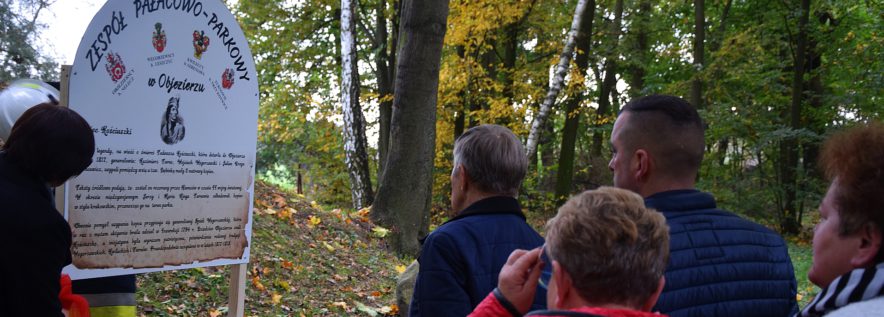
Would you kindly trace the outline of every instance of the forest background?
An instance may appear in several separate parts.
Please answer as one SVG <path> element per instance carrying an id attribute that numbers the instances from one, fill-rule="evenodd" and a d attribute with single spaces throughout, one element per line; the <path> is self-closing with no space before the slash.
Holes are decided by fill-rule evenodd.
<path id="1" fill-rule="evenodd" d="M 257 171 L 262 194 L 256 195 L 257 231 L 264 217 L 275 233 L 293 238 L 269 241 L 271 255 L 292 246 L 294 240 L 305 241 L 304 249 L 335 253 L 344 248 L 373 250 L 364 266 L 396 269 L 369 278 L 384 280 L 364 287 L 360 300 L 385 309 L 361 308 L 344 300 L 328 300 L 311 314 L 358 310 L 390 313 L 392 271 L 401 271 L 419 249 L 416 240 L 449 218 L 449 185 L 453 140 L 471 126 L 490 123 L 508 126 L 528 144 L 531 167 L 519 198 L 535 225 L 540 226 L 568 195 L 611 183 L 609 133 L 619 108 L 634 97 L 657 93 L 679 95 L 696 105 L 707 124 L 707 148 L 697 187 L 715 194 L 719 205 L 781 232 L 804 258 L 795 267 L 808 264 L 807 246 L 816 218 L 815 211 L 826 184 L 815 164 L 820 145 L 827 135 L 861 121 L 882 120 L 884 88 L 884 5 L 881 1 L 789 0 L 763 1 L 705 0 L 664 1 L 660 0 L 286 0 L 227 1 L 250 42 L 257 65 L 261 93 Z M 26 77 L 57 79 L 57 65 L 32 47 L 39 30 L 35 17 L 51 0 L 0 0 L 0 57 L 0 81 Z M 276 293 L 294 290 L 297 279 L 267 287 L 260 280 L 268 274 L 261 266 L 281 267 L 296 273 L 311 261 L 293 253 L 288 260 L 279 253 L 250 265 L 250 300 L 274 306 L 290 296 Z M 168 287 L 160 276 L 143 278 L 145 300 L 162 312 L 178 306 L 164 292 Z M 169 273 L 185 281 L 210 281 L 215 271 Z M 332 269 L 328 274 L 333 282 L 355 279 Z M 196 316 L 219 311 L 214 308 L 194 307 Z M 350 263 L 360 262 L 367 254 L 353 255 Z M 289 304 L 305 310 L 313 303 Z M 251 297 L 263 293 L 272 295 L 265 299 Z"/>

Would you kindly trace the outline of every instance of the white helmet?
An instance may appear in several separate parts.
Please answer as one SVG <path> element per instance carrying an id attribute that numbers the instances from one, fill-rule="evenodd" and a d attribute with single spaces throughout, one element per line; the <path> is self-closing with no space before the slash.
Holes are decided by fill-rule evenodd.
<path id="1" fill-rule="evenodd" d="M 9 86 L 0 93 L 0 139 L 7 139 L 16 120 L 28 109 L 39 104 L 48 102 L 57 104 L 59 99 L 59 91 L 53 87 L 41 81 L 30 79 L 21 79 L 13 82 Z"/>

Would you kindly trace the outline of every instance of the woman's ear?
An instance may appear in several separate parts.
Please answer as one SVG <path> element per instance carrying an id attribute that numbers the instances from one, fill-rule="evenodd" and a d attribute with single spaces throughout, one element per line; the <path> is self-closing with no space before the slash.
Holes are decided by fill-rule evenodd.
<path id="1" fill-rule="evenodd" d="M 573 296 L 572 289 L 572 283 L 570 275 L 564 271 L 558 261 L 554 260 L 552 264 L 553 268 L 553 273 L 552 278 L 555 284 L 555 290 L 556 294 L 555 301 L 555 307 L 558 309 L 567 309 L 566 303 L 570 302 L 570 296 Z"/>
<path id="2" fill-rule="evenodd" d="M 856 268 L 860 268 L 869 267 L 875 264 L 875 261 L 882 244 L 882 232 L 874 223 L 865 223 L 856 234 L 860 240 L 860 245 L 856 254 L 851 259 L 850 264 Z"/>
<path id="3" fill-rule="evenodd" d="M 659 280 L 658 285 L 656 290 L 646 301 L 642 307 L 642 311 L 650 312 L 655 305 L 665 285 L 665 276 L 661 276 Z"/>

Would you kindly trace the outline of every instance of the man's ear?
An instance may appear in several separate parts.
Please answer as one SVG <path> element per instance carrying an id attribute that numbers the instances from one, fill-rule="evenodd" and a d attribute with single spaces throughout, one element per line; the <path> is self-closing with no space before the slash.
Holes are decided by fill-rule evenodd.
<path id="1" fill-rule="evenodd" d="M 882 245 L 882 232 L 874 223 L 865 223 L 856 234 L 860 240 L 860 245 L 856 254 L 851 259 L 850 264 L 856 268 L 868 267 L 875 264 L 875 259 Z"/>
<path id="2" fill-rule="evenodd" d="M 570 296 L 576 295 L 572 291 L 572 281 L 570 275 L 563 270 L 559 262 L 554 260 L 552 264 L 553 268 L 553 273 L 552 278 L 556 285 L 555 307 L 558 309 L 566 309 L 568 308 L 564 305 L 570 301 Z"/>
<path id="3" fill-rule="evenodd" d="M 664 287 L 665 283 L 665 276 L 661 276 L 659 280 L 658 285 L 656 290 L 646 301 L 642 307 L 641 306 L 642 311 L 650 312 L 655 305 Z"/>
<path id="4" fill-rule="evenodd" d="M 632 160 L 633 176 L 636 181 L 643 181 L 647 179 L 650 173 L 652 161 L 650 155 L 648 151 L 644 149 L 639 149 L 634 152 Z"/>
<path id="5" fill-rule="evenodd" d="M 457 168 L 459 173 L 460 173 L 461 184 L 457 184 L 462 187 L 461 188 L 464 193 L 468 190 L 469 190 L 469 186 L 472 181 L 470 178 L 464 165 L 460 164 Z"/>

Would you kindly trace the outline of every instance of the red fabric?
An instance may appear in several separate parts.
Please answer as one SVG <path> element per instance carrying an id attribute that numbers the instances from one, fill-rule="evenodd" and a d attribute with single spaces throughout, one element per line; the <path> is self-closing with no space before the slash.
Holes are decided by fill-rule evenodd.
<path id="1" fill-rule="evenodd" d="M 624 309 L 605 308 L 597 307 L 582 307 L 569 310 L 569 312 L 576 312 L 609 317 L 669 317 L 663 314 Z M 478 305 L 468 317 L 511 317 L 511 314 L 506 310 L 492 293 L 491 293 Z M 560 316 L 553 310 L 541 311 L 530 316 L 549 317 Z"/>
<path id="2" fill-rule="evenodd" d="M 599 307 L 583 307 L 579 308 L 570 310 L 571 311 L 586 313 L 603 316 L 610 317 L 667 317 L 667 315 L 656 313 L 624 309 L 603 308 Z"/>
<path id="3" fill-rule="evenodd" d="M 72 282 L 70 278 L 67 274 L 63 274 L 60 281 L 61 289 L 59 296 L 63 308 L 68 311 L 68 317 L 90 317 L 89 305 L 84 297 L 72 293 Z"/>
<path id="4" fill-rule="evenodd" d="M 511 315 L 501 304 L 497 299 L 492 292 L 487 295 L 479 304 L 467 317 L 510 317 Z"/>

